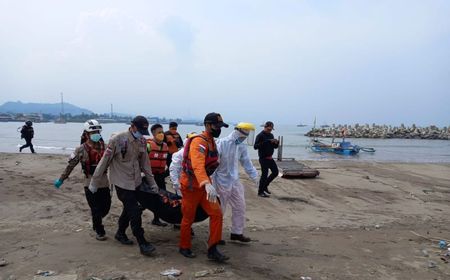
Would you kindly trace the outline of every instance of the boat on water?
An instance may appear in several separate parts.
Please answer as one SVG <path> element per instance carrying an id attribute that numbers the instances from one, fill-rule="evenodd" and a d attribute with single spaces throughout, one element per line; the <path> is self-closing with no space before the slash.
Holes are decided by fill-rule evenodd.
<path id="1" fill-rule="evenodd" d="M 308 125 L 304 124 L 298 124 L 297 127 L 305 127 Z"/>
<path id="2" fill-rule="evenodd" d="M 362 147 L 357 145 L 353 145 L 351 142 L 347 141 L 346 142 L 344 137 L 341 142 L 334 142 L 333 140 L 331 144 L 322 142 L 317 139 L 312 139 L 310 143 L 310 147 L 312 151 L 317 152 L 326 152 L 338 154 L 343 155 L 357 155 L 360 151 L 369 152 L 375 152 L 375 148 Z"/>

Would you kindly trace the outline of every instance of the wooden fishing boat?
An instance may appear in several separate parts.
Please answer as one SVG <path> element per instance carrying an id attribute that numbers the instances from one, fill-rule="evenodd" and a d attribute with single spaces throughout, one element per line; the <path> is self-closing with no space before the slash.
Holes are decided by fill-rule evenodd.
<path id="1" fill-rule="evenodd" d="M 344 138 L 341 142 L 334 142 L 334 141 L 330 144 L 325 143 L 320 141 L 317 139 L 312 139 L 310 143 L 310 147 L 312 151 L 317 152 L 327 152 L 334 153 L 342 155 L 355 155 L 359 153 L 360 151 L 371 152 L 375 152 L 375 149 L 371 148 L 363 147 L 356 145 L 351 144 L 351 142 L 347 141 L 346 142 Z"/>

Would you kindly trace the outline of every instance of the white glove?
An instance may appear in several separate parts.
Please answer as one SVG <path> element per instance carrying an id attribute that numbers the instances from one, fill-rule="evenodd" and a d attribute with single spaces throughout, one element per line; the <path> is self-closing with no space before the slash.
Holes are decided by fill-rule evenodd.
<path id="1" fill-rule="evenodd" d="M 177 196 L 182 197 L 182 194 L 180 190 L 175 190 L 176 195 L 179 195 Z"/>
<path id="2" fill-rule="evenodd" d="M 178 184 L 173 184 L 173 188 L 175 192 L 178 196 L 182 197 L 180 189 L 180 185 Z"/>
<path id="3" fill-rule="evenodd" d="M 92 181 L 89 186 L 88 187 L 88 188 L 92 194 L 96 193 L 98 188 L 92 184 Z"/>
<path id="4" fill-rule="evenodd" d="M 207 200 L 212 203 L 218 202 L 217 201 L 217 193 L 215 187 L 209 183 L 207 183 L 206 185 L 205 183 L 205 188 L 207 195 Z"/>

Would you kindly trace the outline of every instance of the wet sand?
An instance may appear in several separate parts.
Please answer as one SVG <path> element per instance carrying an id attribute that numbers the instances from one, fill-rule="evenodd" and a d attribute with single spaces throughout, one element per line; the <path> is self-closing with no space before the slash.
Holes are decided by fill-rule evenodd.
<path id="1" fill-rule="evenodd" d="M 303 276 L 314 279 L 450 279 L 450 264 L 440 259 L 439 239 L 450 240 L 450 164 L 365 163 L 357 162 L 306 162 L 309 166 L 318 168 L 322 173 L 315 179 L 292 180 L 277 178 L 271 185 L 272 197 L 267 199 L 256 196 L 257 190 L 244 174 L 242 176 L 247 198 L 247 235 L 255 240 L 249 244 L 228 243 L 220 248 L 232 259 L 221 266 L 206 259 L 206 244 L 209 221 L 194 225 L 193 251 L 197 253 L 197 259 L 186 259 L 178 253 L 179 232 L 169 227 L 161 228 L 150 225 L 153 214 L 147 211 L 143 213 L 143 224 L 147 239 L 158 248 L 153 257 L 146 257 L 139 254 L 137 246 L 123 246 L 113 239 L 121 206 L 114 193 L 112 209 L 104 222 L 109 240 L 103 242 L 95 240 L 88 207 L 83 191 L 81 170 L 79 165 L 59 191 L 53 187 L 53 180 L 59 177 L 66 164 L 67 156 L 60 155 L 0 153 L 0 259 L 5 259 L 9 264 L 0 268 L 0 279 L 32 279 L 38 270 L 55 270 L 61 279 L 89 279 L 92 275 L 104 280 L 122 276 L 126 279 L 168 279 L 158 274 L 163 270 L 173 267 L 183 271 L 179 279 L 193 279 L 195 272 L 223 267 L 225 271 L 208 275 L 201 279 L 299 279 Z M 225 216 L 224 239 L 229 240 L 230 210 Z"/>

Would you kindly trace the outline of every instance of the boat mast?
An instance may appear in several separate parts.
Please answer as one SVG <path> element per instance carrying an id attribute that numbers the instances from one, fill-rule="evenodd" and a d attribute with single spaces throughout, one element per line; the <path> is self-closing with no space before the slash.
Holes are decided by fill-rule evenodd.
<path id="1" fill-rule="evenodd" d="M 317 140 L 317 137 L 315 133 L 316 133 L 315 129 L 316 131 L 316 117 L 315 115 L 313 126 L 313 139 L 314 141 Z"/>

